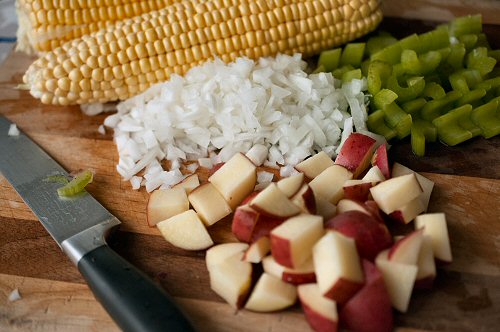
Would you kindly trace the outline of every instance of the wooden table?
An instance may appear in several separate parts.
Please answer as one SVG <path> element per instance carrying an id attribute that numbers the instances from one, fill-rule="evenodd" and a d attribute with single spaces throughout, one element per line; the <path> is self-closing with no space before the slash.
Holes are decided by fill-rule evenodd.
<path id="1" fill-rule="evenodd" d="M 244 311 L 235 312 L 210 290 L 203 252 L 188 252 L 174 248 L 163 240 L 156 228 L 149 228 L 146 223 L 145 210 L 148 195 L 144 190 L 133 191 L 128 182 L 122 182 L 115 169 L 118 156 L 110 132 L 102 135 L 96 132 L 106 115 L 88 117 L 81 114 L 78 107 L 43 106 L 26 92 L 15 89 L 32 58 L 13 53 L 0 68 L 0 112 L 13 121 L 68 170 L 91 168 L 96 170 L 96 177 L 88 189 L 97 199 L 124 223 L 110 242 L 116 250 L 163 286 L 178 302 L 194 321 L 199 331 L 310 331 L 298 306 L 280 313 L 260 314 Z M 452 264 L 439 270 L 433 291 L 414 293 L 407 314 L 396 314 L 397 330 L 496 331 L 500 325 L 500 188 L 500 136 L 489 140 L 477 138 L 456 147 L 446 147 L 440 144 L 429 145 L 426 158 L 414 157 L 407 141 L 395 144 L 390 151 L 390 158 L 421 172 L 436 183 L 429 211 L 444 211 L 447 216 L 454 259 Z M 76 268 L 72 265 L 4 178 L 0 177 L 0 331 L 114 331 L 119 330 L 90 292 Z M 388 19 L 383 26 L 395 31 L 426 29 L 428 25 L 409 21 Z M 232 241 L 229 219 L 220 222 L 209 230 L 216 242 Z M 500 42 L 500 28 L 488 26 L 489 36 Z M 9 293 L 18 288 L 22 299 L 8 302 Z M 462 1 L 451 1 L 451 13 L 464 14 L 457 6 Z M 482 1 L 499 15 L 498 1 Z M 437 5 L 438 1 L 411 1 L 416 4 Z M 386 9 L 391 4 L 398 5 L 396 0 L 385 2 Z M 488 19 L 500 18 L 488 12 Z"/>

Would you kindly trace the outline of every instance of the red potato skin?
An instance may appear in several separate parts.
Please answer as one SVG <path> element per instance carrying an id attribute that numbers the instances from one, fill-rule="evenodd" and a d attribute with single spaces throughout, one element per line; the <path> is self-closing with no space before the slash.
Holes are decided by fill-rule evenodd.
<path id="1" fill-rule="evenodd" d="M 384 219 L 381 213 L 377 203 L 373 200 L 367 200 L 363 203 L 366 208 L 377 221 L 383 224 L 385 224 Z"/>
<path id="2" fill-rule="evenodd" d="M 344 197 L 342 198 L 355 200 L 363 202 L 367 200 L 369 196 L 370 192 L 370 188 L 373 186 L 372 183 L 362 183 L 354 185 L 343 187 Z"/>
<path id="3" fill-rule="evenodd" d="M 273 257 L 277 263 L 285 267 L 294 268 L 294 264 L 293 264 L 290 244 L 290 240 L 282 238 L 271 233 L 271 252 Z"/>
<path id="4" fill-rule="evenodd" d="M 314 272 L 306 273 L 295 273 L 283 272 L 282 276 L 282 280 L 288 283 L 296 285 L 311 283 L 315 283 L 316 281 L 316 276 Z"/>
<path id="5" fill-rule="evenodd" d="M 232 232 L 239 241 L 247 243 L 253 243 L 263 236 L 269 236 L 271 231 L 276 227 L 283 223 L 285 219 L 281 219 L 273 218 L 263 215 L 256 211 L 250 208 L 243 208 L 240 206 L 234 212 L 231 230 Z"/>
<path id="6" fill-rule="evenodd" d="M 334 332 L 338 331 L 338 322 L 332 321 L 316 312 L 303 302 L 301 302 L 302 307 L 307 321 L 313 330 L 317 332 Z"/>
<path id="7" fill-rule="evenodd" d="M 368 166 L 372 158 L 376 142 L 373 138 L 359 133 L 351 133 L 344 143 L 340 151 L 335 160 L 335 164 L 343 166 L 353 173 L 353 178 L 357 178 Z"/>
<path id="8" fill-rule="evenodd" d="M 304 208 L 308 211 L 303 211 L 312 214 L 316 214 L 317 209 L 316 206 L 316 201 L 312 189 L 307 185 L 305 191 L 301 193 L 302 189 L 303 188 L 299 189 L 299 191 L 293 198 L 292 196 L 292 201 L 298 205 L 303 204 Z"/>
<path id="9" fill-rule="evenodd" d="M 260 191 L 255 191 L 251 193 L 245 198 L 243 200 L 240 204 L 240 206 L 243 205 L 249 205 L 253 199 Z"/>
<path id="10" fill-rule="evenodd" d="M 239 241 L 247 243 L 251 243 L 253 233 L 259 218 L 259 213 L 250 209 L 242 208 L 240 205 L 235 211 L 233 216 L 232 227 L 232 232 Z"/>
<path id="11" fill-rule="evenodd" d="M 374 264 L 364 259 L 362 263 L 366 281 L 365 284 L 341 309 L 339 315 L 339 320 L 344 327 L 351 331 L 364 332 L 388 332 L 393 330 L 393 312 L 390 301 L 381 272 L 377 268 Z"/>
<path id="12" fill-rule="evenodd" d="M 357 250 L 360 257 L 373 261 L 379 252 L 390 247 L 393 242 L 391 234 L 385 224 L 379 222 L 374 218 L 363 212 L 352 210 L 339 214 L 326 222 L 325 228 L 338 231 L 344 235 L 353 238 L 355 241 Z"/>
<path id="13" fill-rule="evenodd" d="M 268 236 L 269 237 L 272 230 L 276 227 L 282 224 L 286 219 L 281 219 L 260 214 L 257 223 L 255 227 L 251 238 L 251 242 L 254 242 L 264 236 Z"/>
<path id="14" fill-rule="evenodd" d="M 376 150 L 372 158 L 371 164 L 378 167 L 383 175 L 386 179 L 389 179 L 391 175 L 390 170 L 386 144 L 381 144 Z"/>
<path id="15" fill-rule="evenodd" d="M 212 175 L 218 170 L 225 164 L 225 162 L 221 162 L 219 163 L 218 163 L 214 165 L 213 166 L 208 172 L 208 177 L 210 177 Z"/>
<path id="16" fill-rule="evenodd" d="M 363 283 L 354 282 L 350 280 L 342 279 L 344 278 L 339 278 L 335 283 L 324 295 L 324 296 L 333 300 L 340 305 L 342 305 L 348 301 L 357 292 L 363 287 Z"/>

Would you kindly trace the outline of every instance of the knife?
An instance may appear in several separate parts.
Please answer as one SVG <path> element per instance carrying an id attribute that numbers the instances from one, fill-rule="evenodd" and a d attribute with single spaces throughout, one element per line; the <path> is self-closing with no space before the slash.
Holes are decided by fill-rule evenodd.
<path id="1" fill-rule="evenodd" d="M 35 143 L 22 132 L 17 136 L 9 136 L 8 132 L 12 123 L 4 117 L 0 115 L 0 171 L 34 213 L 48 232 L 80 271 L 95 296 L 122 330 L 127 331 L 194 331 L 190 322 L 165 291 L 153 283 L 153 281 L 110 248 L 106 243 L 106 236 L 119 225 L 120 221 L 108 211 L 86 191 L 71 200 L 58 197 L 57 188 L 63 184 L 48 180 L 55 176 L 68 176 L 67 172 Z"/>

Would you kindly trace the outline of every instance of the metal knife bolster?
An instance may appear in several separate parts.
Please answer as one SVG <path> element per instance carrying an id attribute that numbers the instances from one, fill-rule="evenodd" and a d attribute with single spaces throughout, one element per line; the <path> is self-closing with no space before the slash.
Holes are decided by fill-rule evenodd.
<path id="1" fill-rule="evenodd" d="M 76 266 L 83 256 L 95 249 L 106 244 L 106 239 L 110 232 L 112 232 L 121 222 L 116 217 L 112 216 L 112 217 L 97 224 L 85 230 L 80 232 L 61 242 L 60 245 L 63 251 Z"/>

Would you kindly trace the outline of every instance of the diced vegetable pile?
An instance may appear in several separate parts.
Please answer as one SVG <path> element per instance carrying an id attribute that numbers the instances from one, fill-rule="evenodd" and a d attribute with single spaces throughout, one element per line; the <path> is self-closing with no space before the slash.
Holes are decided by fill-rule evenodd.
<path id="1" fill-rule="evenodd" d="M 500 98 L 500 72 L 496 65 L 500 55 L 500 50 L 492 50 L 482 29 L 482 20 L 480 15 L 459 17 L 430 31 L 420 34 L 414 34 L 399 40 L 388 34 L 381 33 L 368 39 L 365 43 L 350 43 L 343 47 L 322 52 L 319 57 L 317 71 L 331 71 L 335 77 L 347 82 L 355 78 L 367 77 L 368 90 L 371 95 L 370 112 L 367 122 L 368 127 L 371 131 L 385 136 L 387 140 L 396 138 L 401 139 L 410 136 L 413 152 L 419 156 L 425 155 L 425 143 L 439 140 L 448 145 L 453 146 L 479 135 L 489 138 L 500 134 L 500 119 L 498 109 Z"/>

